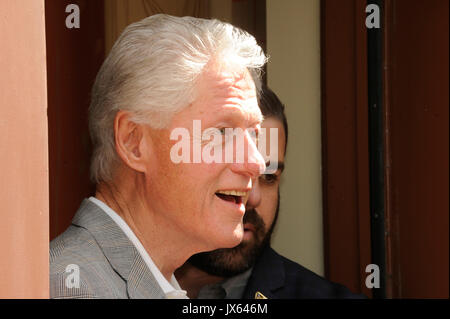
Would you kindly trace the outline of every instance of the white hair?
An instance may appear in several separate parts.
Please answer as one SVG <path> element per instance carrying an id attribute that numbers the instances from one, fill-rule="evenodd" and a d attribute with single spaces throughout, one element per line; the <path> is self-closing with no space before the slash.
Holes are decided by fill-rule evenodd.
<path id="1" fill-rule="evenodd" d="M 258 94 L 261 86 L 260 79 L 261 69 L 266 62 L 266 57 L 254 37 L 242 30 L 222 21 L 187 17 L 176 17 L 158 14 L 146 18 L 127 27 L 116 42 L 97 75 L 92 91 L 92 98 L 89 110 L 89 126 L 93 147 L 93 153 L 91 163 L 91 180 L 96 183 L 111 180 L 114 166 L 119 161 L 115 150 L 114 129 L 114 119 L 119 109 L 131 112 L 133 121 L 140 124 L 146 124 L 155 129 L 165 128 L 173 115 L 194 101 L 196 79 L 200 76 L 206 64 L 213 58 L 218 56 L 227 61 L 232 61 L 247 69 L 253 77 Z"/>

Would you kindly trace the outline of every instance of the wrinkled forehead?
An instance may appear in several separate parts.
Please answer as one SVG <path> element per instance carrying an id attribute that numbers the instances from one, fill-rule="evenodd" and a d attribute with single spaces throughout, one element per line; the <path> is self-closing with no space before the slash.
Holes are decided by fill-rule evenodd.
<path id="1" fill-rule="evenodd" d="M 239 89 L 249 91 L 256 93 L 255 88 L 254 82 L 248 69 L 246 68 L 231 62 L 216 62 L 212 61 L 206 66 L 202 75 L 203 79 L 208 83 L 212 82 L 222 89 L 231 88 Z"/>
<path id="2" fill-rule="evenodd" d="M 218 112 L 223 112 L 236 115 L 241 115 L 246 117 L 247 121 L 252 123 L 256 122 L 261 123 L 263 118 L 257 101 L 256 87 L 249 71 L 245 68 L 228 63 L 221 63 L 208 66 L 203 73 L 199 80 L 197 93 L 198 101 L 203 102 L 208 110 L 213 113 Z"/>

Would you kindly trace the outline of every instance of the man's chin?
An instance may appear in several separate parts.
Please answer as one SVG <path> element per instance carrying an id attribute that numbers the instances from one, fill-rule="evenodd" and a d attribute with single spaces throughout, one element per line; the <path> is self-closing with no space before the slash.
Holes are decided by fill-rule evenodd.
<path id="1" fill-rule="evenodd" d="M 215 232 L 217 233 L 210 232 L 208 237 L 203 238 L 205 239 L 208 238 L 205 242 L 207 246 L 209 251 L 216 251 L 222 249 L 232 249 L 237 247 L 243 241 L 244 237 L 244 232 L 241 224 L 236 224 L 238 225 L 233 225 L 228 227 L 226 231 L 222 232 Z"/>
<path id="2" fill-rule="evenodd" d="M 223 277 L 230 277 L 241 273 L 252 267 L 259 251 L 259 247 L 256 247 L 253 238 L 248 240 L 244 241 L 236 247 L 227 249 L 219 249 L 211 252 L 207 252 L 194 255 L 189 260 L 190 263 L 196 267 L 206 272 L 211 275 Z"/>
<path id="3" fill-rule="evenodd" d="M 246 245 L 256 244 L 255 243 L 255 235 L 253 231 L 248 230 L 244 230 L 242 238 L 242 243 Z"/>

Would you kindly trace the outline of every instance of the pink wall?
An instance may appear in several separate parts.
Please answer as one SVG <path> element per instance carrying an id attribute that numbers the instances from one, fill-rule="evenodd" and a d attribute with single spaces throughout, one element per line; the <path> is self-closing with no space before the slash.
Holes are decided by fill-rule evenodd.
<path id="1" fill-rule="evenodd" d="M 48 298 L 48 280 L 49 214 L 47 107 L 44 0 L 0 0 L 0 7 L 0 182 L 0 252 L 0 298 Z"/>

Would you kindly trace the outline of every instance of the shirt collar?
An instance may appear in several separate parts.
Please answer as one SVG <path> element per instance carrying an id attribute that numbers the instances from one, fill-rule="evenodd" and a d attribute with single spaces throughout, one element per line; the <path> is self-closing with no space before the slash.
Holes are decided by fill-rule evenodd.
<path id="1" fill-rule="evenodd" d="M 168 298 L 187 298 L 186 291 L 181 289 L 173 273 L 170 282 L 164 277 L 158 268 L 154 263 L 150 256 L 145 249 L 142 244 L 127 224 L 118 214 L 102 201 L 94 197 L 90 197 L 89 200 L 101 208 L 120 228 L 125 234 L 135 247 L 139 253 L 160 286 L 164 293 Z"/>
<path id="2" fill-rule="evenodd" d="M 226 298 L 229 299 L 233 299 L 238 298 L 236 299 L 241 299 L 243 294 L 249 278 L 252 272 L 252 268 L 251 268 L 246 271 L 242 273 L 224 280 L 221 284 L 221 285 L 226 292 Z"/>
<path id="3" fill-rule="evenodd" d="M 242 299 L 244 294 L 247 283 L 252 272 L 253 268 L 251 268 L 246 271 L 235 276 L 226 279 L 220 282 L 213 284 L 208 284 L 202 287 L 200 290 L 197 298 L 200 299 Z"/>

